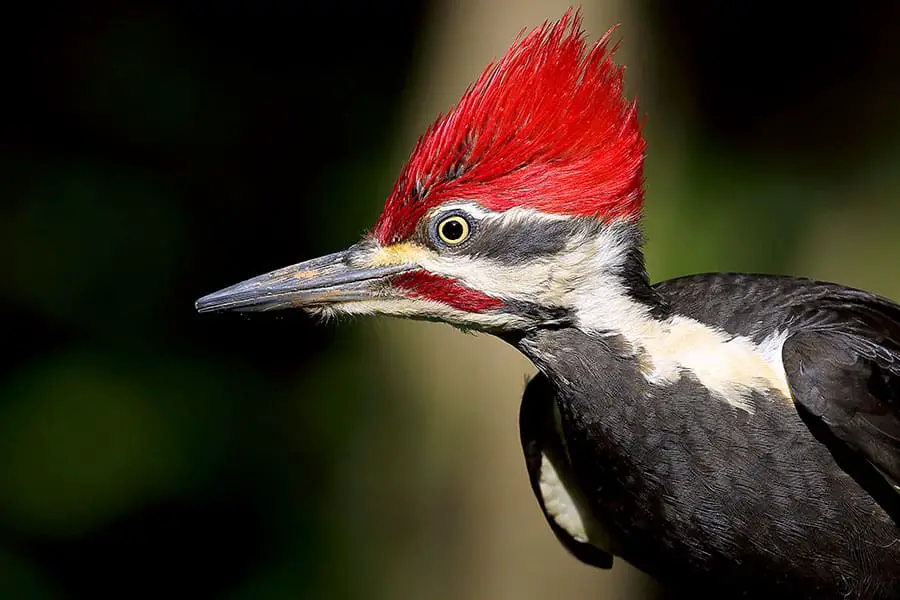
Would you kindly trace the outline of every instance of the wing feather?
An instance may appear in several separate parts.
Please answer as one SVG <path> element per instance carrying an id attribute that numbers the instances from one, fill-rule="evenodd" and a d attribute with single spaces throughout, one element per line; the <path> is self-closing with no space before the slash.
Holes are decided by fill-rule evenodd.
<path id="1" fill-rule="evenodd" d="M 882 299 L 844 299 L 839 302 L 820 301 L 811 306 L 797 307 L 792 323 L 798 324 L 784 344 L 782 357 L 790 389 L 801 416 L 819 440 L 826 444 L 845 469 L 852 475 L 900 522 L 900 498 L 897 493 L 900 476 L 900 308 Z"/>

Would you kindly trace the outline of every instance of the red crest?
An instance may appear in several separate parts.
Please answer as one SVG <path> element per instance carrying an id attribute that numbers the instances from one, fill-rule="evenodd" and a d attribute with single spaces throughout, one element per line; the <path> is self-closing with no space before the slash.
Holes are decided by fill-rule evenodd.
<path id="1" fill-rule="evenodd" d="M 503 58 L 487 67 L 479 79 L 467 89 L 454 109 L 436 120 L 420 138 L 396 182 L 373 232 L 381 244 L 392 244 L 410 237 L 420 219 L 429 209 L 449 200 L 473 200 L 497 212 L 518 206 L 556 214 L 587 216 L 605 219 L 639 217 L 643 196 L 643 157 L 645 148 L 635 102 L 623 97 L 623 68 L 613 63 L 608 43 L 612 30 L 590 47 L 584 40 L 580 13 L 571 9 L 556 23 L 547 23 L 518 38 Z"/>

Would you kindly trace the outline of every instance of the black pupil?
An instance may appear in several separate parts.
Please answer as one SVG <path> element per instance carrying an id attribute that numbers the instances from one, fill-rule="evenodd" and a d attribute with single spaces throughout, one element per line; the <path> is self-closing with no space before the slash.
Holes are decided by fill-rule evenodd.
<path id="1" fill-rule="evenodd" d="M 464 231 L 463 224 L 457 219 L 452 219 L 443 223 L 441 227 L 444 238 L 451 241 L 457 241 L 462 238 Z"/>

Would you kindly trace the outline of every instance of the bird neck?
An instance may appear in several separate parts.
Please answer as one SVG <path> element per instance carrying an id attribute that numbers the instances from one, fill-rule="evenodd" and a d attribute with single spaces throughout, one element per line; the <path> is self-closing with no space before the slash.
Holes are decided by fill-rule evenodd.
<path id="1" fill-rule="evenodd" d="M 642 237 L 637 225 L 620 223 L 602 229 L 597 235 L 570 247 L 560 259 L 554 262 L 550 273 L 543 278 L 551 283 L 543 290 L 546 299 L 561 299 L 567 315 L 546 319 L 523 329 L 499 334 L 517 348 L 520 340 L 542 330 L 575 329 L 589 336 L 600 339 L 615 336 L 634 349 L 642 347 L 646 338 L 656 336 L 663 324 L 671 315 L 670 308 L 650 283 L 641 249 Z M 549 301 L 539 305 L 550 305 Z"/>
<path id="2" fill-rule="evenodd" d="M 592 377 L 602 373 L 604 381 L 611 382 L 612 366 L 630 365 L 629 377 L 639 374 L 642 384 L 667 386 L 682 381 L 686 373 L 708 393 L 732 407 L 750 413 L 754 412 L 753 397 L 746 392 L 762 385 L 785 398 L 792 397 L 780 355 L 788 332 L 775 329 L 765 339 L 754 340 L 752 336 L 726 329 L 719 323 L 705 322 L 700 298 L 676 308 L 669 305 L 647 278 L 639 252 L 635 250 L 631 258 L 632 267 L 618 270 L 614 278 L 608 271 L 590 284 L 591 293 L 575 304 L 578 318 L 557 329 L 536 329 L 521 337 L 515 346 L 553 381 L 571 382 L 576 369 L 580 376 Z M 609 385 L 614 391 L 621 386 L 617 383 Z"/>
<path id="3" fill-rule="evenodd" d="M 577 285 L 573 287 L 569 295 L 569 301 L 574 317 L 573 322 L 575 327 L 589 334 L 618 335 L 633 343 L 639 342 L 643 331 L 671 316 L 669 307 L 650 283 L 641 247 L 643 238 L 635 225 L 629 225 L 624 229 L 598 237 L 599 242 L 594 253 L 595 258 L 579 263 L 580 272 Z M 608 242 L 607 238 L 617 240 L 615 244 Z"/>

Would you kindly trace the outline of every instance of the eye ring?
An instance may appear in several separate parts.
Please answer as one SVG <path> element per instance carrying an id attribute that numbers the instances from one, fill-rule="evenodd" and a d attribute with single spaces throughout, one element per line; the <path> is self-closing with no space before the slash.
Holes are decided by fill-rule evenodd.
<path id="1" fill-rule="evenodd" d="M 436 227 L 437 237 L 445 244 L 452 246 L 458 245 L 465 241 L 470 235 L 472 228 L 469 222 L 462 216 L 458 214 L 445 217 L 439 221 Z"/>

